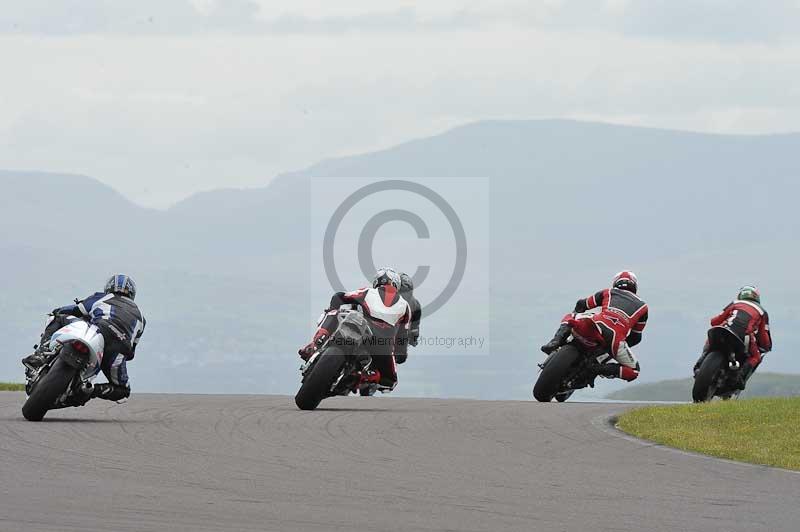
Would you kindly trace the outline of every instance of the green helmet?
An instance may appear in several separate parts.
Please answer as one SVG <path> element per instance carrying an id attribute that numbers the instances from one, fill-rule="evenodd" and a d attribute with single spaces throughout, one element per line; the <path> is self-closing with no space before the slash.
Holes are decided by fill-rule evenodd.
<path id="1" fill-rule="evenodd" d="M 760 304 L 761 300 L 759 291 L 757 287 L 747 285 L 741 288 L 737 297 L 738 300 L 752 301 Z"/>

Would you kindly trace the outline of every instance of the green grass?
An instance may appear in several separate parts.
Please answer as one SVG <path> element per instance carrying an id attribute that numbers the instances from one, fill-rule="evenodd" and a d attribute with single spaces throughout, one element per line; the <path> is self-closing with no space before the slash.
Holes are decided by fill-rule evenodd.
<path id="1" fill-rule="evenodd" d="M 641 438 L 685 450 L 698 452 L 723 458 L 796 470 L 800 470 L 800 397 L 786 398 L 768 398 L 683 405 L 646 407 L 622 414 L 617 425 L 621 430 Z"/>
<path id="2" fill-rule="evenodd" d="M 25 384 L 8 383 L 4 383 L 0 382 L 0 391 L 25 391 Z"/>
<path id="3" fill-rule="evenodd" d="M 686 377 L 685 379 L 671 380 L 627 386 L 608 395 L 607 398 L 617 400 L 673 401 L 692 401 L 691 392 L 694 380 Z M 747 389 L 742 393 L 742 398 L 762 397 L 776 397 L 800 395 L 800 375 L 757 372 L 747 384 Z"/>

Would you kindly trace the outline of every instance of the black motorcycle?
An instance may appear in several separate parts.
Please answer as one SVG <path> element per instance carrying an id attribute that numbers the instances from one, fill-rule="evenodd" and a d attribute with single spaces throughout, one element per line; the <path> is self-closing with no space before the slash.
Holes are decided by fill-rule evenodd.
<path id="1" fill-rule="evenodd" d="M 556 351 L 550 354 L 543 363 L 539 365 L 541 372 L 533 390 L 533 395 L 536 400 L 542 402 L 550 402 L 554 398 L 559 402 L 565 402 L 576 390 L 588 387 L 593 387 L 602 365 L 613 360 L 604 347 L 595 345 L 590 342 L 572 335 L 568 339 L 567 343 Z"/>
<path id="2" fill-rule="evenodd" d="M 723 327 L 712 327 L 708 332 L 708 342 L 707 352 L 701 360 L 699 367 L 695 373 L 692 395 L 693 401 L 697 403 L 711 401 L 715 396 L 727 400 L 738 397 L 743 389 L 741 383 L 746 381 L 751 375 L 742 375 L 742 366 L 748 357 L 747 349 L 743 341 L 727 328 Z"/>
<path id="3" fill-rule="evenodd" d="M 377 385 L 364 385 L 363 377 L 369 369 L 372 359 L 365 346 L 372 337 L 372 331 L 365 317 L 358 311 L 341 309 L 337 312 L 338 327 L 301 369 L 303 383 L 295 397 L 295 404 L 302 410 L 315 410 L 325 398 L 336 396 L 346 396 L 352 393 L 358 393 L 363 396 L 372 395 L 376 392 Z"/>

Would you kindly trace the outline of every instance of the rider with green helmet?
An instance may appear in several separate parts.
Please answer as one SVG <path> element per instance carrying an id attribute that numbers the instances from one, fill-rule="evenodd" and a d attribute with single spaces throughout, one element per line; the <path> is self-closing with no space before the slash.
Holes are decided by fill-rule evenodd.
<path id="1" fill-rule="evenodd" d="M 711 319 L 711 327 L 724 327 L 734 334 L 744 343 L 747 348 L 749 356 L 742 366 L 739 376 L 739 386 L 743 390 L 747 381 L 761 362 L 764 354 L 772 350 L 772 342 L 768 312 L 762 307 L 760 291 L 755 286 L 747 285 L 740 289 L 736 299 L 732 302 L 718 315 Z M 696 364 L 694 369 L 696 374 L 708 351 L 708 342 L 702 356 Z"/>

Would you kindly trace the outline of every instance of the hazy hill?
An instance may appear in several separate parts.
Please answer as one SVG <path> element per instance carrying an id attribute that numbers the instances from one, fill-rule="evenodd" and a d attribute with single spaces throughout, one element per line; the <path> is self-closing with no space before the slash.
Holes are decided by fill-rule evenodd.
<path id="1" fill-rule="evenodd" d="M 311 319 L 326 302 L 311 300 L 312 255 L 323 235 L 311 235 L 312 185 L 334 187 L 345 177 L 417 177 L 424 181 L 442 177 L 484 177 L 491 183 L 488 198 L 470 198 L 471 190 L 451 191 L 458 201 L 487 202 L 491 222 L 473 230 L 488 230 L 488 286 L 461 287 L 468 305 L 447 307 L 426 324 L 428 333 L 469 327 L 470 307 L 491 309 L 491 355 L 458 359 L 417 352 L 404 370 L 403 392 L 484 397 L 527 397 L 536 372 L 537 349 L 577 297 L 604 286 L 614 272 L 626 266 L 637 270 L 653 314 L 644 342 L 639 350 L 645 382 L 686 375 L 702 344 L 708 316 L 718 311 L 743 283 L 760 283 L 772 318 L 777 347 L 764 366 L 767 370 L 800 372 L 800 362 L 790 354 L 800 346 L 800 327 L 792 309 L 800 291 L 792 272 L 798 259 L 796 237 L 800 224 L 792 209 L 800 191 L 800 135 L 721 136 L 565 121 L 480 122 L 379 152 L 325 161 L 304 171 L 279 176 L 265 189 L 224 190 L 199 194 L 161 212 L 140 208 L 87 177 L 10 172 L 0 173 L 5 193 L 0 211 L 2 264 L 2 306 L 7 318 L 0 326 L 10 355 L 0 360 L 0 379 L 18 380 L 17 358 L 32 341 L 44 311 L 96 287 L 110 270 L 127 270 L 139 279 L 142 305 L 151 320 L 142 353 L 131 371 L 141 390 L 292 392 L 296 386 L 296 349 L 311 332 Z M 444 250 L 432 257 L 397 236 L 409 266 L 447 258 Z M 610 383 L 596 393 L 602 394 L 619 385 Z M 470 226 L 469 210 L 460 214 Z M 426 302 L 424 285 L 418 296 Z"/>
<path id="2" fill-rule="evenodd" d="M 691 390 L 694 382 L 691 378 L 687 378 L 636 385 L 616 391 L 608 395 L 608 399 L 621 400 L 670 401 L 691 401 Z M 740 397 L 793 396 L 800 395 L 800 375 L 769 373 L 763 373 L 757 372 L 748 384 L 747 388 Z"/>

